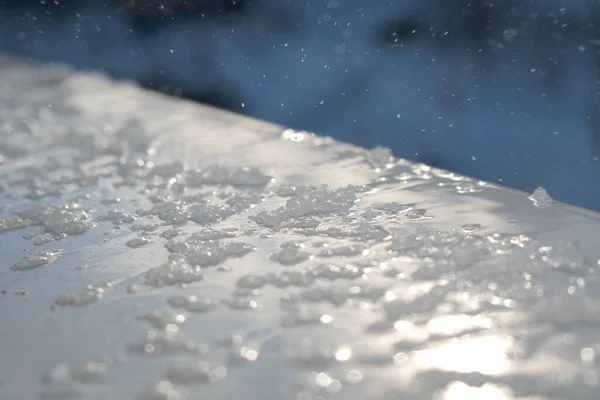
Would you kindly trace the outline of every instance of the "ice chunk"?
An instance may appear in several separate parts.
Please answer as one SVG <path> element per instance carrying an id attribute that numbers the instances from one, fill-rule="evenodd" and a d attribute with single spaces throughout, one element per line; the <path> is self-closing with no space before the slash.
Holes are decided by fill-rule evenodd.
<path id="1" fill-rule="evenodd" d="M 324 187 L 317 188 L 311 187 L 299 187 L 294 190 L 292 195 L 287 201 L 285 206 L 273 212 L 262 212 L 253 217 L 254 221 L 263 226 L 278 228 L 285 223 L 302 217 L 313 216 L 329 215 L 349 210 L 357 201 L 356 192 L 356 188 L 350 187 L 342 189 L 330 190 Z"/>
<path id="2" fill-rule="evenodd" d="M 180 283 L 189 283 L 201 280 L 203 279 L 203 274 L 200 265 L 189 265 L 182 257 L 176 256 L 171 256 L 167 262 L 161 266 L 150 269 L 146 274 L 146 283 L 153 286 L 159 286 L 172 285 Z"/>
<path id="3" fill-rule="evenodd" d="M 189 216 L 187 210 L 184 205 L 179 204 L 172 202 L 165 202 L 154 205 L 148 213 L 151 215 L 157 216 L 158 218 L 167 223 L 174 225 L 183 225 L 187 223 Z"/>
<path id="4" fill-rule="evenodd" d="M 146 238 L 135 238 L 126 242 L 126 244 L 128 247 L 135 248 L 140 247 L 146 245 L 150 243 L 150 240 Z"/>
<path id="5" fill-rule="evenodd" d="M 169 325 L 178 325 L 183 323 L 186 319 L 185 315 L 177 312 L 170 309 L 164 309 L 162 310 L 154 310 L 153 312 L 139 316 L 137 319 L 149 322 L 157 328 L 165 328 Z"/>
<path id="6" fill-rule="evenodd" d="M 193 340 L 189 339 L 181 333 L 176 325 L 167 325 L 166 329 L 153 329 L 148 331 L 144 337 L 132 343 L 128 347 L 129 351 L 149 355 L 171 354 L 178 353 L 201 354 L 207 351 L 207 346 L 196 344 Z"/>
<path id="7" fill-rule="evenodd" d="M 137 217 L 122 210 L 112 209 L 114 210 L 109 210 L 106 214 L 98 218 L 99 221 L 104 221 L 104 220 L 113 222 L 116 225 L 121 225 L 125 223 L 131 223 L 136 221 Z"/>
<path id="8" fill-rule="evenodd" d="M 183 164 L 177 161 L 175 162 L 157 165 L 152 168 L 149 173 L 150 176 L 155 175 L 159 176 L 163 178 L 168 178 L 177 175 L 183 171 Z"/>
<path id="9" fill-rule="evenodd" d="M 178 308 L 182 308 L 191 312 L 202 313 L 210 310 L 217 306 L 217 302 L 211 298 L 207 297 L 200 297 L 196 295 L 176 295 L 169 298 L 168 303 L 173 307 Z"/>
<path id="10" fill-rule="evenodd" d="M 62 206 L 48 205 L 36 206 L 18 213 L 21 218 L 32 221 L 33 225 L 42 225 L 46 231 L 56 234 L 60 234 L 75 235 L 84 233 L 93 227 L 93 222 L 88 214 L 76 204 Z"/>
<path id="11" fill-rule="evenodd" d="M 330 342 L 323 340 L 306 338 L 302 340 L 288 343 L 283 350 L 283 356 L 288 360 L 302 365 L 319 366 L 326 366 L 338 360 L 338 353 L 340 359 L 347 360 L 351 357 L 351 352 L 349 348 L 336 346 Z"/>
<path id="12" fill-rule="evenodd" d="M 192 244 L 198 244 L 204 241 L 212 240 L 212 241 L 221 239 L 226 238 L 232 238 L 240 235 L 237 229 L 216 230 L 208 228 L 193 234 L 186 239 L 186 242 Z"/>
<path id="13" fill-rule="evenodd" d="M 172 253 L 181 255 L 189 264 L 196 265 L 201 265 L 205 267 L 217 265 L 229 258 L 239 258 L 244 256 L 254 250 L 254 247 L 248 244 L 239 242 L 224 242 L 209 240 L 196 242 L 194 239 L 189 242 L 169 241 L 164 246 Z"/>
<path id="14" fill-rule="evenodd" d="M 549 206 L 554 202 L 547 192 L 543 187 L 539 187 L 534 190 L 534 192 L 527 198 L 534 203 L 534 205 L 540 208 L 544 208 Z"/>
<path id="15" fill-rule="evenodd" d="M 330 323 L 333 319 L 330 315 L 315 309 L 313 309 L 305 305 L 293 307 L 286 311 L 287 312 L 281 324 L 285 327 L 289 327 L 325 323 L 325 324 Z"/>
<path id="16" fill-rule="evenodd" d="M 170 365 L 167 370 L 166 377 L 172 381 L 180 383 L 195 383 L 210 382 L 211 374 L 211 367 L 209 363 L 204 361 L 185 361 L 181 360 Z"/>
<path id="17" fill-rule="evenodd" d="M 28 227 L 29 225 L 26 221 L 18 217 L 8 217 L 10 218 L 6 218 L 0 219 L 0 233 L 1 233 L 12 230 L 17 229 Z"/>
<path id="18" fill-rule="evenodd" d="M 267 278 L 263 276 L 259 275 L 253 275 L 249 274 L 241 277 L 236 283 L 239 288 L 248 289 L 259 289 L 267 284 Z"/>
<path id="19" fill-rule="evenodd" d="M 139 400 L 183 400 L 187 398 L 188 390 L 184 387 L 179 387 L 169 381 L 165 380 L 161 380 L 153 384 L 149 387 L 139 396 Z"/>
<path id="20" fill-rule="evenodd" d="M 214 165 L 201 169 L 192 171 L 187 174 L 186 183 L 191 187 L 201 187 L 205 185 L 225 185 L 255 187 L 261 187 L 271 182 L 272 178 L 261 172 L 258 168 L 252 167 L 244 167 L 231 170 L 221 165 Z"/>
<path id="21" fill-rule="evenodd" d="M 111 282 L 106 284 L 94 285 L 89 285 L 82 290 L 62 295 L 55 300 L 55 304 L 61 306 L 82 306 L 91 304 L 103 298 L 106 290 L 112 286 Z"/>
<path id="22" fill-rule="evenodd" d="M 313 276 L 330 280 L 343 279 L 354 280 L 362 275 L 362 270 L 356 266 L 348 264 L 342 267 L 330 264 L 324 264 L 326 265 L 321 265 L 311 270 Z"/>
<path id="23" fill-rule="evenodd" d="M 270 258 L 274 261 L 280 264 L 287 266 L 294 265 L 309 259 L 310 254 L 301 250 L 297 248 L 284 248 L 278 252 L 273 254 Z"/>
<path id="24" fill-rule="evenodd" d="M 258 168 L 252 167 L 245 167 L 236 169 L 232 172 L 229 178 L 229 184 L 236 186 L 264 186 L 271 182 L 272 178 L 269 176 L 262 173 Z"/>
<path id="25" fill-rule="evenodd" d="M 338 247 L 327 248 L 321 251 L 319 254 L 320 257 L 325 257 L 348 256 L 352 256 L 356 255 L 361 254 L 366 250 L 365 246 L 356 244 L 358 245 L 350 245 Z"/>
<path id="26" fill-rule="evenodd" d="M 41 251 L 34 254 L 27 255 L 9 269 L 16 271 L 33 269 L 52 262 L 58 258 L 56 256 L 58 252 L 46 251 Z"/>
<path id="27" fill-rule="evenodd" d="M 189 219 L 194 222 L 200 225 L 204 225 L 213 224 L 229 217 L 235 213 L 235 211 L 226 205 L 222 204 L 212 205 L 214 204 L 208 204 L 206 205 L 195 205 L 189 208 Z"/>

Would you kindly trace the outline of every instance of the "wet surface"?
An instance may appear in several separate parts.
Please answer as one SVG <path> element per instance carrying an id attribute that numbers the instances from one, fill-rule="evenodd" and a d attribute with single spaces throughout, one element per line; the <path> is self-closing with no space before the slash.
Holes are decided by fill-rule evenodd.
<path id="1" fill-rule="evenodd" d="M 597 214 L 553 202 L 542 188 L 528 195 L 393 157 L 386 149 L 366 150 L 154 94 L 96 75 L 74 74 L 66 69 L 25 65 L 6 59 L 0 72 L 0 292 L 0 398 L 171 399 L 195 398 L 296 399 L 596 399 L 600 377 L 594 354 L 600 350 L 599 220 Z"/>

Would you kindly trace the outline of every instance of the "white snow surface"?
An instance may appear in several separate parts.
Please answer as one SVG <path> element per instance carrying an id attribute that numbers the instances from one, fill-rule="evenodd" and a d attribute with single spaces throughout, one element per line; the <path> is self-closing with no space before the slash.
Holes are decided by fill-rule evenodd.
<path id="1" fill-rule="evenodd" d="M 65 68 L 32 65 L 2 57 L 0 111 L 0 399 L 179 399 L 188 398 L 231 399 L 596 399 L 600 377 L 594 354 L 600 350 L 600 278 L 598 274 L 600 220 L 597 214 L 555 202 L 540 188 L 533 196 L 394 157 L 387 149 L 368 150 L 156 94 L 93 73 L 77 73 Z"/>

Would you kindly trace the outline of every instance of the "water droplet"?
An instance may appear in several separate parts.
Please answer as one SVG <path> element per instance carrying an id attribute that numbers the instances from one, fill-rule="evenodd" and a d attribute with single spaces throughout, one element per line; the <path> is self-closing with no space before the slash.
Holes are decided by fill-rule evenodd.
<path id="1" fill-rule="evenodd" d="M 345 375 L 345 378 L 348 383 L 355 384 L 361 382 L 363 378 L 363 373 L 358 370 L 349 370 Z"/>
<path id="2" fill-rule="evenodd" d="M 472 233 L 477 231 L 481 229 L 481 225 L 479 224 L 467 224 L 462 226 L 461 227 L 462 231 L 466 233 Z"/>
<path id="3" fill-rule="evenodd" d="M 68 382 L 71 378 L 71 374 L 68 365 L 64 364 L 57 364 L 44 376 L 43 380 L 49 383 Z"/>
<path id="4" fill-rule="evenodd" d="M 325 373 L 318 373 L 315 378 L 315 382 L 317 386 L 325 388 L 326 387 L 332 382 L 332 378 L 328 375 Z"/>
<path id="5" fill-rule="evenodd" d="M 230 351 L 228 356 L 230 364 L 239 364 L 243 362 L 250 361 L 255 361 L 258 357 L 259 354 L 258 351 L 251 347 L 244 346 L 240 346 L 235 348 Z"/>
<path id="6" fill-rule="evenodd" d="M 129 285 L 126 290 L 128 294 L 129 293 L 134 293 L 138 291 L 139 290 L 139 286 L 136 284 L 131 284 L 133 285 Z"/>
<path id="7" fill-rule="evenodd" d="M 350 348 L 345 347 L 338 349 L 335 353 L 335 359 L 342 362 L 347 361 L 351 358 L 352 354 L 352 352 Z"/>
<path id="8" fill-rule="evenodd" d="M 594 349 L 590 347 L 585 347 L 587 348 L 582 349 L 580 354 L 581 358 L 582 361 L 584 365 L 589 366 L 594 364 L 596 355 Z"/>

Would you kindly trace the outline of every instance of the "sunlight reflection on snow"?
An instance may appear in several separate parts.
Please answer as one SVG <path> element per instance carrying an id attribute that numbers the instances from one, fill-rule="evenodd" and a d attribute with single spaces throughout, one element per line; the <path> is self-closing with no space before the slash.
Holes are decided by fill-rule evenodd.
<path id="1" fill-rule="evenodd" d="M 514 397 L 509 389 L 487 383 L 480 387 L 473 387 L 458 381 L 456 381 L 449 384 L 440 394 L 441 395 L 435 397 L 436 400 L 478 400 L 482 399 L 491 400 L 508 400 Z"/>
<path id="2" fill-rule="evenodd" d="M 415 361 L 427 368 L 438 369 L 463 373 L 471 373 L 476 372 L 487 375 L 500 375 L 508 371 L 509 365 L 509 361 L 506 352 L 506 342 L 501 336 L 485 336 L 483 337 L 454 339 L 439 346 L 420 351 L 414 353 Z"/>

